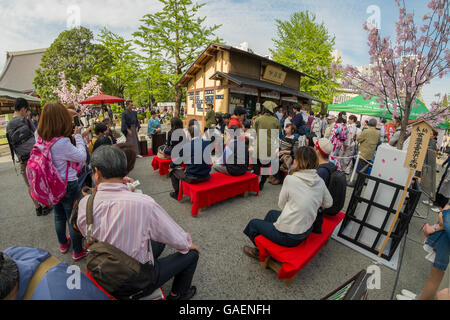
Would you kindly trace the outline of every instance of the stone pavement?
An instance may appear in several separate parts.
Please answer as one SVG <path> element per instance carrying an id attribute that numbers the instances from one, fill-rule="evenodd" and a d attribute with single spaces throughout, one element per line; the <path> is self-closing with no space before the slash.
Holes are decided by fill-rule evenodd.
<path id="1" fill-rule="evenodd" d="M 271 270 L 263 270 L 257 261 L 245 256 L 242 251 L 242 246 L 251 244 L 243 233 L 246 224 L 253 218 L 263 218 L 269 210 L 276 209 L 281 186 L 273 186 L 268 184 L 260 195 L 247 198 L 237 197 L 212 206 L 196 218 L 192 218 L 190 213 L 191 205 L 188 197 L 179 203 L 170 197 L 171 187 L 170 180 L 161 177 L 151 169 L 151 158 L 138 159 L 131 177 L 140 180 L 143 192 L 152 197 L 187 231 L 191 233 L 193 241 L 202 251 L 193 283 L 199 289 L 195 299 L 202 300 L 234 300 L 238 299 L 275 300 L 301 300 L 320 299 L 360 271 L 372 265 L 372 261 L 359 253 L 331 239 L 322 250 L 297 276 L 290 287 L 286 287 Z M 16 174 L 9 156 L 2 156 L 0 160 L 1 191 L 0 196 L 0 251 L 12 246 L 23 246 L 38 247 L 48 250 L 57 258 L 72 264 L 70 254 L 63 256 L 59 253 L 52 214 L 46 217 L 36 217 L 32 203 L 28 196 L 22 178 Z M 431 264 L 424 259 L 426 254 L 422 247 L 423 235 L 420 229 L 424 222 L 435 223 L 437 214 L 431 213 L 427 221 L 414 217 L 411 221 L 406 249 L 397 292 L 405 288 L 417 293 L 421 291 L 428 275 Z M 396 273 L 387 267 L 381 266 L 381 289 L 369 291 L 369 300 L 390 299 Z M 347 203 L 354 189 L 348 188 Z M 170 289 L 170 283 L 164 286 L 164 290 L 167 294 Z M 85 261 L 76 264 L 85 270 Z M 418 209 L 423 213 L 425 208 L 421 202 Z M 175 252 L 167 248 L 163 255 Z"/>

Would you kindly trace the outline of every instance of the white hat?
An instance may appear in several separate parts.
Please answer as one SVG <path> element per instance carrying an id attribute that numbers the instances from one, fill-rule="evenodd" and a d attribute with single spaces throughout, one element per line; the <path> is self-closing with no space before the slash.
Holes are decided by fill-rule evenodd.
<path id="1" fill-rule="evenodd" d="M 333 145 L 329 139 L 323 138 L 320 139 L 314 138 L 313 141 L 315 144 L 316 149 L 320 152 L 319 153 L 328 158 L 331 154 L 333 151 Z"/>

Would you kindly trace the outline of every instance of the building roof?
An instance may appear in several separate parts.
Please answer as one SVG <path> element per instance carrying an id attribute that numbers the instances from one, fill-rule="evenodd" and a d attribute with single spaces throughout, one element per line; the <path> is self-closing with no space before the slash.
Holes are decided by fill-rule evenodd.
<path id="1" fill-rule="evenodd" d="M 274 91 L 310 100 L 316 101 L 320 103 L 325 103 L 320 100 L 304 92 L 292 89 L 287 87 L 274 84 L 265 81 L 254 79 L 249 78 L 238 75 L 219 72 L 217 72 L 209 79 L 215 80 L 226 79 L 240 86 L 248 86 L 252 87 L 265 89 L 269 91 Z"/>
<path id="2" fill-rule="evenodd" d="M 249 56 L 255 59 L 259 60 L 275 65 L 292 72 L 304 76 L 308 77 L 316 81 L 316 79 L 304 73 L 279 63 L 270 59 L 251 52 L 246 51 L 241 49 L 226 45 L 214 43 L 211 43 L 200 56 L 191 66 L 184 74 L 183 76 L 176 85 L 179 86 L 187 86 L 187 84 L 191 79 L 189 76 L 197 73 L 201 69 L 201 65 L 206 64 L 211 58 L 213 53 L 224 50 L 237 53 L 243 55 Z"/>
<path id="3" fill-rule="evenodd" d="M 34 87 L 33 83 L 35 76 L 35 72 L 40 66 L 42 57 L 47 49 L 38 49 L 36 50 L 14 52 L 7 52 L 7 59 L 3 70 L 0 74 L 0 87 L 23 92 L 34 92 Z"/>
<path id="4" fill-rule="evenodd" d="M 24 92 L 19 91 L 2 88 L 0 86 L 0 98 L 14 99 L 13 100 L 20 98 L 23 98 L 28 101 L 31 102 L 36 102 L 40 103 L 40 99 L 23 93 Z"/>

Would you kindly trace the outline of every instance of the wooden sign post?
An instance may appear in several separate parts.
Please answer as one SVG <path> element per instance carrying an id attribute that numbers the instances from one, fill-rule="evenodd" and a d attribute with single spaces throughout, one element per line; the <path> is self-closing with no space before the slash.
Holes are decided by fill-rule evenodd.
<path id="1" fill-rule="evenodd" d="M 381 257 L 394 229 L 405 200 L 407 192 L 415 171 L 421 171 L 423 166 L 432 132 L 432 126 L 425 121 L 419 121 L 413 125 L 410 142 L 407 155 L 405 162 L 404 167 L 410 169 L 409 175 L 397 210 L 392 224 L 379 253 L 377 257 Z"/>

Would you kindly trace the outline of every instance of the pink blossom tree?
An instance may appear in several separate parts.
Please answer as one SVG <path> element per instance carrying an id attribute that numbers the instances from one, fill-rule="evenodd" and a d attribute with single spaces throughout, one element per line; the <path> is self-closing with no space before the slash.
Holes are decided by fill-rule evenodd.
<path id="1" fill-rule="evenodd" d="M 101 84 L 98 84 L 98 80 L 97 76 L 92 77 L 88 83 L 83 84 L 81 89 L 79 91 L 74 85 L 70 85 L 70 88 L 64 72 L 59 73 L 60 81 L 60 88 L 53 88 L 53 92 L 57 95 L 62 103 L 67 104 L 73 104 L 76 108 L 80 108 L 83 113 L 87 107 L 86 105 L 82 105 L 79 103 L 92 96 L 99 95 L 101 94 Z"/>
<path id="2" fill-rule="evenodd" d="M 362 95 L 366 100 L 375 97 L 382 108 L 396 117 L 402 117 L 401 136 L 397 147 L 401 149 L 406 136 L 411 109 L 415 107 L 417 97 L 422 87 L 429 84 L 436 77 L 442 78 L 448 73 L 450 65 L 450 51 L 447 46 L 450 32 L 449 0 L 431 0 L 428 4 L 429 12 L 422 19 L 423 25 L 419 28 L 412 13 L 407 13 L 404 1 L 395 0 L 399 10 L 399 19 L 396 25 L 396 40 L 392 41 L 389 37 L 381 37 L 378 29 L 366 23 L 363 28 L 369 32 L 368 39 L 370 62 L 371 66 L 365 70 L 360 70 L 350 65 L 345 66 L 336 66 L 335 68 L 341 71 L 344 79 L 344 87 L 353 89 Z M 422 114 L 418 118 L 427 120 L 436 126 L 444 121 L 449 115 L 449 109 L 443 106 L 441 102 L 436 101 L 431 104 L 431 108 L 427 114 Z M 435 97 L 440 98 L 440 93 Z"/>

